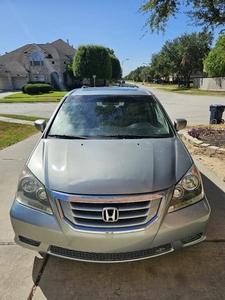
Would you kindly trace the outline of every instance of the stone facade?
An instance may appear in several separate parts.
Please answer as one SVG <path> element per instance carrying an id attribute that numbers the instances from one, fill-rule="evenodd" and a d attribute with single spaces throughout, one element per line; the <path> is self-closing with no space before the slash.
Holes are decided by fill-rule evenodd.
<path id="1" fill-rule="evenodd" d="M 0 90 L 13 90 L 20 89 L 20 86 L 28 82 L 46 82 L 55 87 L 63 89 L 66 83 L 65 80 L 66 79 L 65 72 L 68 64 L 71 64 L 76 51 L 72 46 L 60 39 L 54 42 L 45 44 L 33 44 L 27 45 L 1 56 L 0 57 Z"/>

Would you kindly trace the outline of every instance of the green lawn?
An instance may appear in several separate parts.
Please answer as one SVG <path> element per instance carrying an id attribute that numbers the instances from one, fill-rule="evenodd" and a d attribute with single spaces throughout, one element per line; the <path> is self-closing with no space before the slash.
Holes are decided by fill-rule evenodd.
<path id="1" fill-rule="evenodd" d="M 192 87 L 188 88 L 184 86 L 182 86 L 178 87 L 178 85 L 172 84 L 155 84 L 151 83 L 147 84 L 148 83 L 142 84 L 144 83 L 137 83 L 143 85 L 143 87 L 146 86 L 151 87 L 155 87 L 158 89 L 163 90 L 169 92 L 173 92 L 182 94 L 197 95 L 216 96 L 225 96 L 225 91 L 209 91 L 197 89 Z"/>
<path id="2" fill-rule="evenodd" d="M 60 92 L 56 91 L 58 92 L 52 92 L 44 94 L 34 95 L 30 95 L 22 93 L 15 93 L 5 97 L 2 99 L 0 99 L 0 103 L 17 103 L 22 102 L 20 103 L 27 102 L 59 102 L 63 97 L 63 96 L 67 94 L 69 92 L 62 91 L 64 92 Z"/>
<path id="3" fill-rule="evenodd" d="M 0 121 L 0 150 L 1 150 L 20 141 L 25 139 L 34 134 L 38 132 L 33 125 L 27 125 L 14 123 L 4 122 Z"/>
<path id="4" fill-rule="evenodd" d="M 1 114 L 0 112 L 0 116 L 10 118 L 29 121 L 34 121 L 38 119 L 43 119 L 47 121 L 50 119 L 48 118 L 39 117 L 31 116 L 18 115 L 10 114 Z"/>

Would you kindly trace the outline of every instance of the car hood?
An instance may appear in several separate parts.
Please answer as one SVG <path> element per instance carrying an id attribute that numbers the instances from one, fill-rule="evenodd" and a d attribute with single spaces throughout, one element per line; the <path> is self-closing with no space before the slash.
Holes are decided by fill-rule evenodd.
<path id="1" fill-rule="evenodd" d="M 28 160 L 27 164 L 32 173 L 48 188 L 53 190 L 67 193 L 100 195 L 101 194 L 125 194 L 144 193 L 162 190 L 170 187 L 179 181 L 182 176 L 186 173 L 193 163 L 191 158 L 183 144 L 177 136 L 172 138 L 145 139 L 99 140 L 70 140 L 48 139 L 41 139 Z"/>

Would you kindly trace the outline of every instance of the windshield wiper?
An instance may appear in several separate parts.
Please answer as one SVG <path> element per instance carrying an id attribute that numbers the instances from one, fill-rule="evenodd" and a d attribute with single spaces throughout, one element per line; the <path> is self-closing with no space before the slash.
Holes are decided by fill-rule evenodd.
<path id="1" fill-rule="evenodd" d="M 87 137 L 83 136 L 66 135 L 62 135 L 54 134 L 53 135 L 49 135 L 46 137 L 50 137 L 62 139 L 87 139 Z"/>
<path id="2" fill-rule="evenodd" d="M 134 135 L 99 135 L 95 136 L 90 136 L 90 138 L 99 139 L 97 138 L 102 139 L 140 139 L 149 138 L 151 137 L 152 139 L 152 136 L 135 135 Z"/>

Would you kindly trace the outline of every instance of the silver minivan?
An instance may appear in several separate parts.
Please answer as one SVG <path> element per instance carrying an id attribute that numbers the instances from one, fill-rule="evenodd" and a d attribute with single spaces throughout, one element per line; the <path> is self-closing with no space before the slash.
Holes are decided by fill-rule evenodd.
<path id="1" fill-rule="evenodd" d="M 138 260 L 162 255 L 203 241 L 206 236 L 206 229 L 210 213 L 210 207 L 205 195 L 200 174 L 177 132 L 186 127 L 186 119 L 177 119 L 172 123 L 160 102 L 150 91 L 144 89 L 121 87 L 117 88 L 82 88 L 71 91 L 63 98 L 47 124 L 44 120 L 36 120 L 35 125 L 43 134 L 27 160 L 19 178 L 18 188 L 11 208 L 10 215 L 16 242 L 23 247 L 40 252 L 71 259 L 96 262 L 121 262 Z"/>

